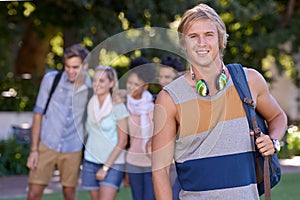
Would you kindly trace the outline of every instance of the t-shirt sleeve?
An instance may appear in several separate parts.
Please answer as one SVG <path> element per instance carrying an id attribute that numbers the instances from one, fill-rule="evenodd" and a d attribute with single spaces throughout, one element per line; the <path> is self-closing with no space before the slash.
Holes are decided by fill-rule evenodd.
<path id="1" fill-rule="evenodd" d="M 129 114 L 127 109 L 124 103 L 120 103 L 118 104 L 114 104 L 113 109 L 112 111 L 116 119 L 116 120 L 120 120 L 125 118 L 130 116 L 129 115 Z"/>
<path id="2" fill-rule="evenodd" d="M 44 113 L 44 111 L 49 95 L 51 89 L 56 73 L 54 72 L 48 72 L 43 78 L 43 79 L 41 83 L 39 91 L 35 104 L 33 111 L 34 112 L 42 114 Z"/>

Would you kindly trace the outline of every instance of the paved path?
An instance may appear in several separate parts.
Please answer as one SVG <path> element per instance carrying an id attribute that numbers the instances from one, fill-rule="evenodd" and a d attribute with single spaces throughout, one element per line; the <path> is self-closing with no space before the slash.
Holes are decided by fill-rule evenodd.
<path id="1" fill-rule="evenodd" d="M 27 193 L 28 186 L 27 184 L 28 178 L 27 174 L 22 176 L 18 176 L 0 177 L 0 199 L 26 197 Z M 59 182 L 59 176 L 54 173 L 53 177 L 52 177 L 48 187 L 47 187 L 43 193 L 48 194 L 56 192 L 61 191 L 61 186 Z"/>
<path id="2" fill-rule="evenodd" d="M 17 198 L 22 197 L 26 197 L 27 187 L 27 182 L 28 176 L 11 176 L 9 177 L 0 177 L 0 199 Z M 295 157 L 294 159 L 290 159 L 282 160 L 280 162 L 282 166 L 282 173 L 300 173 L 300 157 Z M 50 193 L 57 192 L 61 191 L 61 186 L 59 182 L 59 178 L 57 174 L 54 174 L 48 187 L 46 188 L 45 193 L 49 194 Z"/>

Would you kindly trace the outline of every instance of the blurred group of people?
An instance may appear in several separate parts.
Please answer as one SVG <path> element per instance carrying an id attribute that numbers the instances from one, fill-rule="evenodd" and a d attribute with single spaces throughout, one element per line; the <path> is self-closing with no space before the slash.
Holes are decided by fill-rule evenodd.
<path id="1" fill-rule="evenodd" d="M 125 89 L 120 89 L 117 71 L 111 66 L 98 66 L 94 67 L 92 80 L 86 72 L 86 67 L 83 62 L 89 51 L 79 44 L 75 44 L 65 49 L 64 58 L 64 70 L 48 105 L 47 112 L 45 112 L 45 106 L 55 78 L 59 72 L 55 71 L 49 72 L 43 78 L 34 109 L 34 115 L 31 144 L 27 165 L 30 169 L 28 199 L 40 199 L 45 188 L 48 184 L 55 168 L 59 169 L 64 199 L 75 199 L 78 176 L 82 164 L 82 188 L 88 190 L 92 199 L 114 199 L 123 181 L 130 185 L 133 199 L 155 199 L 152 182 L 151 149 L 151 138 L 153 134 L 153 114 L 155 95 L 148 91 L 149 84 L 153 77 L 158 76 L 158 82 L 162 88 L 181 74 L 186 69 L 178 57 L 172 56 L 165 56 L 158 65 L 154 65 L 150 61 L 143 57 L 136 58 L 131 62 L 127 76 Z M 160 67 L 156 76 L 156 66 Z"/>

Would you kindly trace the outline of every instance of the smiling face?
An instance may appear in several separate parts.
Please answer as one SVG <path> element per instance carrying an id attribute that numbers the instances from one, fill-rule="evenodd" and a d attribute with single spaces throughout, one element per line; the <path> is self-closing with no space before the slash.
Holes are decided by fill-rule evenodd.
<path id="1" fill-rule="evenodd" d="M 192 65 L 201 66 L 209 66 L 218 59 L 220 60 L 220 52 L 218 34 L 217 28 L 215 24 L 211 20 L 207 19 L 199 19 L 192 24 L 185 34 L 185 39 L 182 47 L 186 52 L 189 59 Z"/>
<path id="2" fill-rule="evenodd" d="M 136 73 L 131 73 L 128 78 L 126 84 L 126 88 L 129 95 L 135 99 L 140 99 L 142 96 L 143 91 L 147 89 L 148 85 L 142 80 L 140 79 Z"/>
<path id="3" fill-rule="evenodd" d="M 163 86 L 165 86 L 174 80 L 177 75 L 173 68 L 171 67 L 165 66 L 161 66 L 159 70 L 159 76 L 158 80 L 160 85 Z"/>
<path id="4" fill-rule="evenodd" d="M 108 77 L 107 71 L 103 70 L 97 70 L 94 75 L 93 82 L 93 87 L 95 95 L 100 96 L 105 96 L 110 93 L 111 88 L 115 87 L 114 86 L 114 81 L 110 80 Z"/>
<path id="5" fill-rule="evenodd" d="M 74 83 L 78 74 L 80 73 L 82 62 L 81 58 L 77 56 L 72 57 L 68 58 L 65 61 L 65 65 L 64 65 L 66 73 L 68 78 L 71 83 Z"/>

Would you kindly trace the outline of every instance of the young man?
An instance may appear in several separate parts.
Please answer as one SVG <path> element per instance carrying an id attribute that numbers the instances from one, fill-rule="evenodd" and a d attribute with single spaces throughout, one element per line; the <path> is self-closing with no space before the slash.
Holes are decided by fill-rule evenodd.
<path id="1" fill-rule="evenodd" d="M 157 97 L 154 119 L 155 132 L 152 143 L 153 175 L 153 180 L 156 198 L 158 200 L 167 200 L 172 198 L 172 194 L 168 169 L 174 155 L 179 181 L 181 186 L 180 199 L 241 199 L 248 200 L 259 199 L 256 184 L 255 169 L 253 135 L 249 130 L 247 118 L 238 94 L 233 84 L 228 71 L 222 60 L 223 51 L 226 46 L 227 38 L 226 29 L 224 23 L 215 11 L 205 4 L 200 4 L 185 13 L 178 28 L 180 43 L 190 63 L 190 72 L 178 78 L 163 89 Z M 255 141 L 260 152 L 265 156 L 271 155 L 275 152 L 272 139 L 280 140 L 284 135 L 287 123 L 286 115 L 269 92 L 266 82 L 258 72 L 252 69 L 247 69 L 246 72 L 252 96 L 256 106 L 256 110 L 267 120 L 269 135 L 263 135 Z M 213 176 L 217 172 L 223 176 Z"/>
<path id="2" fill-rule="evenodd" d="M 50 101 L 46 113 L 44 113 L 49 94 L 57 72 L 50 72 L 45 75 L 42 81 L 34 110 L 30 151 L 27 163 L 28 168 L 30 169 L 28 199 L 30 200 L 41 199 L 44 189 L 47 186 L 56 166 L 60 173 L 60 179 L 63 189 L 63 195 L 65 200 L 72 200 L 76 199 L 76 189 L 81 161 L 82 156 L 83 138 L 83 134 L 84 130 L 83 125 L 86 106 L 88 99 L 88 88 L 91 82 L 84 72 L 82 64 L 89 51 L 78 44 L 75 44 L 65 50 L 63 57 L 64 63 L 64 70 Z"/>
<path id="3" fill-rule="evenodd" d="M 160 64 L 158 81 L 161 86 L 163 87 L 165 86 L 171 82 L 180 75 L 181 75 L 184 70 L 185 70 L 184 66 L 179 59 L 179 58 L 172 56 L 167 56 L 162 59 Z"/>

